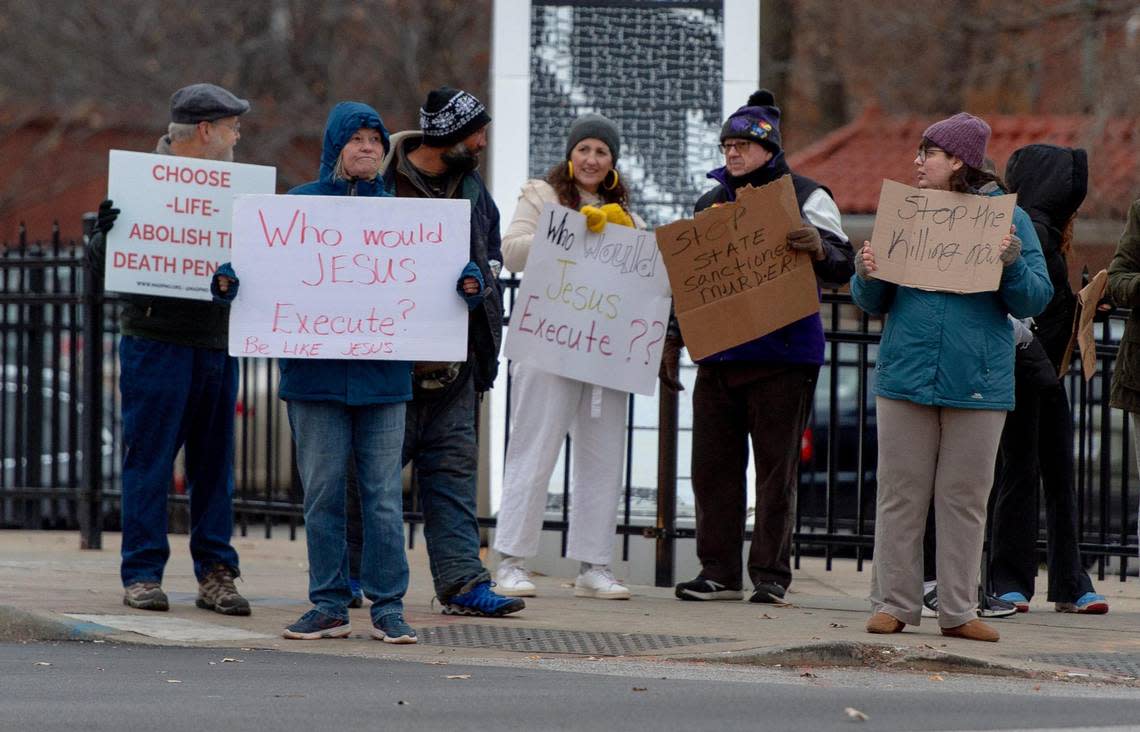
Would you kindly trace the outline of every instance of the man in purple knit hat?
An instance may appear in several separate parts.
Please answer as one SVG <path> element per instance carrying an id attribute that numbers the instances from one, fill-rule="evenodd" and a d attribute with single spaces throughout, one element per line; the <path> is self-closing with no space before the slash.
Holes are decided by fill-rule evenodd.
<path id="1" fill-rule="evenodd" d="M 817 375 L 824 358 L 824 335 L 820 316 L 816 313 L 766 335 L 699 361 L 693 400 L 692 482 L 697 508 L 696 540 L 701 572 L 694 580 L 677 584 L 675 594 L 681 600 L 737 600 L 742 598 L 742 554 L 746 517 L 746 468 L 751 438 L 757 476 L 755 522 L 747 569 L 754 589 L 750 602 L 781 602 L 791 581 L 791 544 L 794 521 L 800 441 L 809 417 Z M 771 93 L 761 89 L 725 121 L 720 138 L 726 164 L 707 174 L 718 184 L 697 201 L 695 211 L 735 200 L 737 190 L 745 185 L 762 186 L 790 173 L 805 226 L 788 233 L 788 247 L 810 253 L 819 285 L 838 288 L 853 274 L 853 248 L 841 228 L 839 210 L 826 187 L 790 171 L 781 148 L 780 112 Z M 666 342 L 666 363 L 675 364 L 681 338 L 674 330 Z"/>

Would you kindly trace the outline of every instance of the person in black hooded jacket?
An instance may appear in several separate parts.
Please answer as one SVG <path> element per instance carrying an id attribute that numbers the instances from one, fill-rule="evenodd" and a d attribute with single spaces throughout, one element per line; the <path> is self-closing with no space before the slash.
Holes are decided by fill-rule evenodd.
<path id="1" fill-rule="evenodd" d="M 1048 601 L 1054 602 L 1057 611 L 1097 614 L 1109 611 L 1104 597 L 1095 593 L 1079 554 L 1074 479 L 1072 422 L 1068 398 L 1058 371 L 1070 335 L 1076 300 L 1069 283 L 1066 257 L 1071 241 L 1072 223 L 1087 191 L 1088 168 L 1085 150 L 1035 143 L 1014 151 L 1006 166 L 1006 180 L 1010 190 L 1018 195 L 1018 205 L 1028 212 L 1041 242 L 1055 296 L 1035 321 L 1036 342 L 1018 350 L 1015 389 L 1016 407 L 1007 417 L 1000 444 L 1000 460 L 993 499 L 989 577 L 993 592 L 1025 613 L 1033 596 L 1037 562 L 1036 490 L 1040 483 L 1044 489 L 1047 524 Z"/>

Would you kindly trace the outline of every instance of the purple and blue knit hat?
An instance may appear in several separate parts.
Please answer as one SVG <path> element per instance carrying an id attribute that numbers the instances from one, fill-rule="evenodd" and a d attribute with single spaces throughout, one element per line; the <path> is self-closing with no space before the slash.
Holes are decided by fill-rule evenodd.
<path id="1" fill-rule="evenodd" d="M 749 140 L 764 145 L 775 154 L 781 151 L 780 118 L 780 109 L 775 106 L 774 95 L 765 88 L 755 92 L 750 96 L 746 105 L 739 108 L 725 121 L 719 138 L 722 142 L 729 138 Z"/>

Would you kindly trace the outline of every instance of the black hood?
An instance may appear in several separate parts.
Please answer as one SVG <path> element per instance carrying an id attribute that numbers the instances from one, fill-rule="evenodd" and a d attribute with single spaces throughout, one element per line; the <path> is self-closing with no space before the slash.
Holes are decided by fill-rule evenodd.
<path id="1" fill-rule="evenodd" d="M 1032 144 L 1014 151 L 1007 164 L 1005 178 L 1010 191 L 1018 196 L 1018 205 L 1029 213 L 1032 218 L 1060 230 L 1077 210 L 1087 194 L 1088 178 L 1088 163 L 1086 150 L 1043 144 Z"/>

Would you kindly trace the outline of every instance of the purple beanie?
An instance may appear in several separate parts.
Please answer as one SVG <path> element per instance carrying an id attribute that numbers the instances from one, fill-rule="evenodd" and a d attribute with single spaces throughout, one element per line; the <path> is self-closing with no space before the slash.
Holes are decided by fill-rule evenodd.
<path id="1" fill-rule="evenodd" d="M 922 136 L 947 152 L 958 157 L 971 167 L 979 170 L 983 167 L 988 139 L 991 133 L 991 127 L 983 120 L 967 113 L 962 112 L 928 126 Z"/>
<path id="2" fill-rule="evenodd" d="M 775 105 L 774 96 L 770 91 L 763 89 L 755 92 L 750 96 L 746 105 L 736 110 L 723 124 L 720 136 L 721 141 L 731 138 L 750 140 L 765 146 L 775 155 L 781 151 L 780 118 L 780 109 Z"/>

